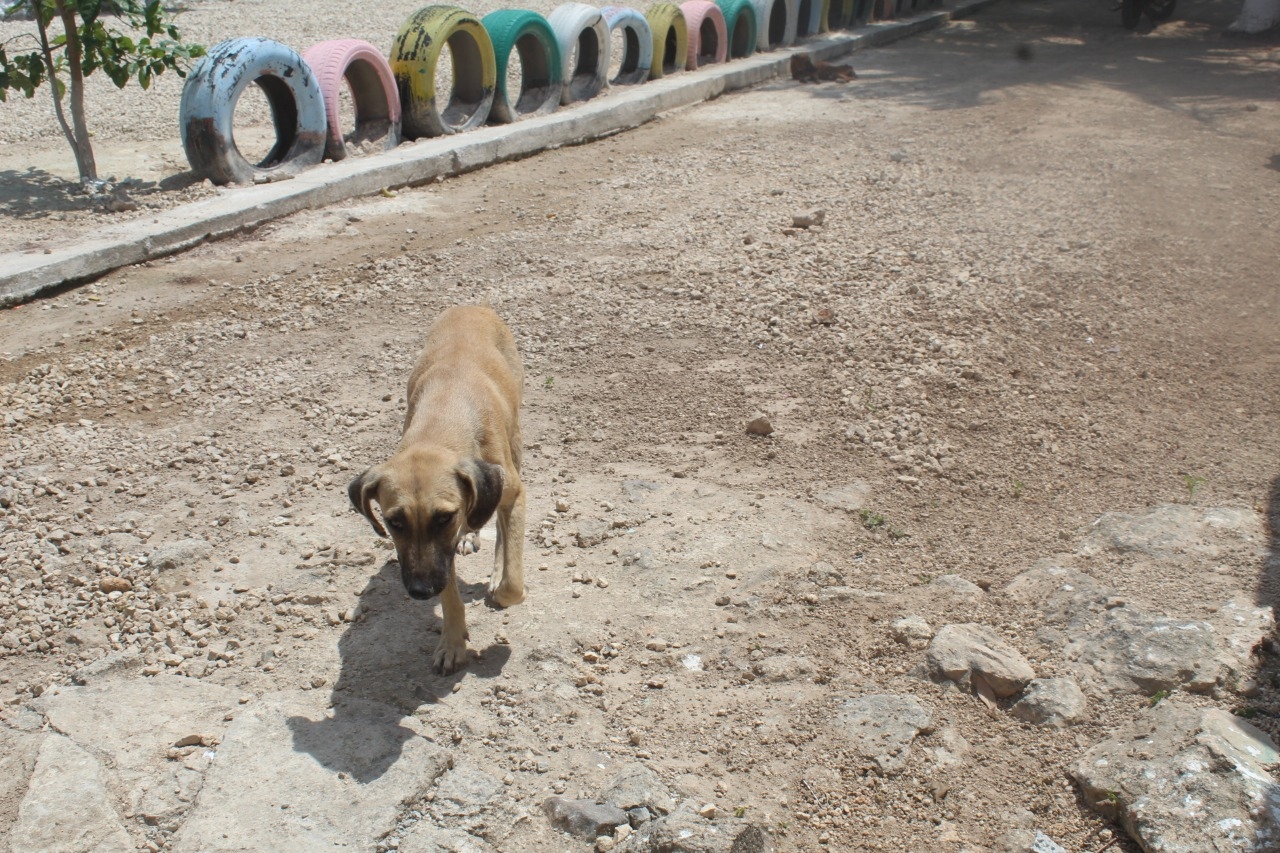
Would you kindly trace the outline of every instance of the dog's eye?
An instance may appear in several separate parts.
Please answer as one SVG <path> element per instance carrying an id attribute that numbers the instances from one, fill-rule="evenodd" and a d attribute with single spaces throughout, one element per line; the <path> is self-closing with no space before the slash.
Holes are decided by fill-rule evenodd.
<path id="1" fill-rule="evenodd" d="M 434 514 L 430 523 L 431 530 L 435 532 L 441 531 L 447 527 L 453 520 L 455 512 L 439 512 Z"/>
<path id="2" fill-rule="evenodd" d="M 385 518 L 388 527 L 394 531 L 401 532 L 405 529 L 405 522 L 403 516 L 397 516 Z"/>

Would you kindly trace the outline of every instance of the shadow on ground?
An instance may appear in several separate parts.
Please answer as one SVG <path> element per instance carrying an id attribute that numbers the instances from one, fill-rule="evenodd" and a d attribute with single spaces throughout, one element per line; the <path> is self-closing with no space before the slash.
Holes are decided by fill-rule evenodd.
<path id="1" fill-rule="evenodd" d="M 851 101 L 882 99 L 940 109 L 959 109 L 977 106 L 1004 89 L 1017 86 L 1076 87 L 1099 84 L 1128 93 L 1158 107 L 1187 113 L 1211 124 L 1222 92 L 1267 103 L 1280 99 L 1273 77 L 1280 66 L 1280 33 L 1244 37 L 1224 35 L 1240 8 L 1241 0 L 1180 0 L 1172 20 L 1153 26 L 1146 19 L 1135 33 L 1124 30 L 1110 0 L 1038 0 L 995 4 L 977 12 L 974 16 L 884 47 L 837 60 L 851 63 L 860 76 L 852 83 L 803 86 L 812 97 Z M 789 82 L 773 84 L 772 89 L 796 84 Z"/>
<path id="2" fill-rule="evenodd" d="M 467 677 L 492 678 L 500 675 L 510 656 L 509 646 L 495 644 L 473 653 L 468 667 L 445 677 L 432 672 L 432 655 L 440 634 L 439 598 L 426 602 L 411 601 L 403 590 L 398 561 L 390 560 L 371 578 L 361 594 L 362 616 L 348 627 L 339 640 L 340 672 L 331 694 L 333 716 L 314 721 L 299 716 L 289 719 L 295 750 L 308 753 L 322 765 L 366 783 L 380 777 L 399 759 L 404 743 L 418 734 L 399 723 L 403 717 L 450 694 L 458 683 Z M 469 603 L 484 599 L 488 587 L 482 583 L 460 585 L 463 601 Z"/>

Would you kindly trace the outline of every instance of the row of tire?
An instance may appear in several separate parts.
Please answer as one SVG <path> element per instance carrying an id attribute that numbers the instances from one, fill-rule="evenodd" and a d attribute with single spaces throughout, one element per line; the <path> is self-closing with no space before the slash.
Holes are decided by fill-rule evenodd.
<path id="1" fill-rule="evenodd" d="M 792 44 L 799 37 L 848 26 L 869 16 L 871 0 L 688 0 L 680 6 L 660 1 L 644 13 L 627 6 L 596 7 L 569 1 L 546 17 L 527 10 L 499 10 L 480 19 L 455 6 L 427 6 L 409 17 L 396 36 L 389 60 L 365 40 L 345 39 L 320 42 L 299 55 L 284 44 L 261 38 L 235 38 L 215 46 L 188 75 L 179 111 L 183 145 L 193 170 L 216 183 L 260 183 L 288 177 L 325 159 L 343 160 L 353 146 L 389 149 L 401 141 L 465 131 L 486 123 L 509 123 L 593 97 L 607 85 L 630 85 Z M 276 141 L 261 162 L 251 163 L 236 146 L 232 121 L 239 98 L 249 82 L 256 83 L 269 103 Z M 343 85 L 348 88 L 355 114 L 354 129 L 345 128 L 339 112 Z M 451 55 L 452 81 L 437 81 L 437 64 L 446 45 Z M 624 54 L 610 80 L 612 35 L 619 34 Z M 507 80 L 514 50 L 520 66 L 518 90 Z"/>

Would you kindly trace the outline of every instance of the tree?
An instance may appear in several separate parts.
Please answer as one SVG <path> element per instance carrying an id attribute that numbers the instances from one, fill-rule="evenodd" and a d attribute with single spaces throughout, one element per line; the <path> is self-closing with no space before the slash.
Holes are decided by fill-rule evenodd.
<path id="1" fill-rule="evenodd" d="M 17 91 L 31 99 L 42 83 L 50 83 L 56 116 L 76 159 L 81 182 L 87 184 L 98 180 L 85 111 L 85 79 L 100 68 L 119 89 L 135 78 L 144 90 L 166 69 L 185 77 L 185 63 L 204 54 L 200 45 L 183 45 L 176 27 L 167 21 L 160 0 L 18 0 L 3 8 L 8 15 L 27 11 L 36 25 L 37 33 L 19 36 L 0 44 L 0 101 L 6 100 L 9 91 Z M 126 25 L 133 35 L 110 29 L 100 19 L 109 13 Z M 9 49 L 25 40 L 35 40 L 34 50 L 9 56 Z M 63 32 L 51 36 L 50 27 L 57 20 Z M 70 124 L 62 103 L 69 92 Z"/>

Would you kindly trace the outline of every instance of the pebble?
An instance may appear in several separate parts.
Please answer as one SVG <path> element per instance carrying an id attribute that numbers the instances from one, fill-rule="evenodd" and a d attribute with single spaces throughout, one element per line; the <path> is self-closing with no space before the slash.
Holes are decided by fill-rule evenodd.
<path id="1" fill-rule="evenodd" d="M 767 437 L 773 433 L 774 429 L 769 420 L 766 416 L 761 415 L 754 418 L 746 424 L 746 431 L 748 435 Z"/>

